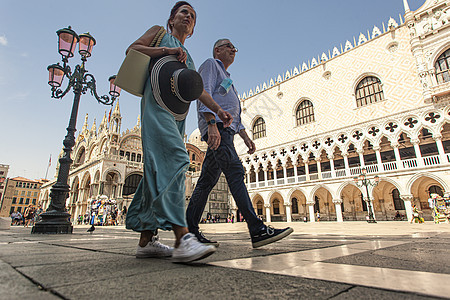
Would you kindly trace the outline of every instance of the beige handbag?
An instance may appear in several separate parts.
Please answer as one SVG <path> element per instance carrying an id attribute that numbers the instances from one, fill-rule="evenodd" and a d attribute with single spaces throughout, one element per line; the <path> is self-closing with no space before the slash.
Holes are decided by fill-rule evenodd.
<path id="1" fill-rule="evenodd" d="M 114 84 L 126 91 L 136 96 L 141 97 L 143 96 L 145 84 L 149 75 L 148 69 L 150 61 L 150 57 L 136 50 L 130 49 L 125 58 L 119 70 L 115 80 Z M 160 30 L 158 32 L 153 40 L 149 46 L 152 47 L 157 47 L 160 45 L 161 41 L 167 31 L 161 26 Z"/>

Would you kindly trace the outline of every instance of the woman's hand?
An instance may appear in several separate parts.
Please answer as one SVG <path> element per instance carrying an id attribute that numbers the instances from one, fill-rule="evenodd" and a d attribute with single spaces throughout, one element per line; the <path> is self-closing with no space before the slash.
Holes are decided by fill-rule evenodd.
<path id="1" fill-rule="evenodd" d="M 187 59 L 187 54 L 181 47 L 173 48 L 164 47 L 164 52 L 168 54 L 169 55 L 176 55 L 178 60 L 183 63 L 185 63 Z"/>

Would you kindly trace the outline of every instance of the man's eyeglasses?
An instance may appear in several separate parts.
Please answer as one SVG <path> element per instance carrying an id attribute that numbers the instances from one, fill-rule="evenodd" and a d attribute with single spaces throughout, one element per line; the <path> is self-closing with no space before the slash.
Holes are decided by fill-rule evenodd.
<path id="1" fill-rule="evenodd" d="M 230 43 L 225 43 L 227 44 L 223 44 L 216 47 L 220 47 L 225 46 L 236 52 L 238 52 L 238 50 L 234 45 Z"/>

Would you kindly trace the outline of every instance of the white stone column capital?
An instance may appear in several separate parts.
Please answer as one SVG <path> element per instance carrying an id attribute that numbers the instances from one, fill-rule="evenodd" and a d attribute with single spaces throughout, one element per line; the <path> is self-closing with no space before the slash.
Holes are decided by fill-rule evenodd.
<path id="1" fill-rule="evenodd" d="M 342 199 L 341 199 L 337 198 L 339 199 L 334 199 L 331 201 L 335 204 L 341 204 L 343 202 Z"/>

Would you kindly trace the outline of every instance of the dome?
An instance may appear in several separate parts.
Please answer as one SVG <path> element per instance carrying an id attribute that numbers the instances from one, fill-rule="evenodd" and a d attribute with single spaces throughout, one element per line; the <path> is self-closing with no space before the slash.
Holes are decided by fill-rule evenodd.
<path id="1" fill-rule="evenodd" d="M 200 131 L 198 128 L 194 130 L 189 137 L 188 142 L 193 145 L 197 147 L 202 151 L 206 151 L 208 146 L 207 147 L 207 143 L 201 140 L 201 136 Z"/>

